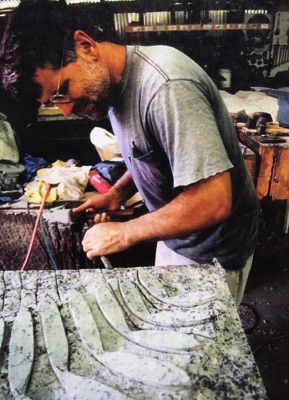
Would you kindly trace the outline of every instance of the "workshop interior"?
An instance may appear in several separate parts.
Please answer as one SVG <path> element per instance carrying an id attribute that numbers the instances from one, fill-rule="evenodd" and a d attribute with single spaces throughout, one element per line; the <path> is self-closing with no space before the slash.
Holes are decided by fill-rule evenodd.
<path id="1" fill-rule="evenodd" d="M 184 314 L 181 304 L 187 304 L 183 291 L 215 290 L 224 297 L 227 289 L 206 275 L 211 267 L 195 274 L 205 281 L 197 285 L 185 268 L 153 269 L 156 243 L 136 245 L 124 252 L 89 260 L 82 248 L 83 235 L 93 223 L 95 212 L 74 213 L 72 209 L 95 192 L 106 193 L 127 170 L 108 118 L 97 122 L 74 115 L 65 116 L 55 104 L 20 104 L 9 98 L 0 86 L 0 351 L 0 399 L 13 399 L 18 394 L 33 399 L 105 398 L 112 399 L 241 399 L 245 398 L 283 400 L 289 399 L 289 98 L 289 3 L 285 0 L 184 0 L 180 1 L 164 0 L 59 0 L 89 24 L 103 30 L 111 42 L 127 45 L 168 45 L 180 50 L 199 64 L 208 74 L 219 90 L 235 126 L 243 156 L 253 181 L 262 211 L 259 238 L 243 300 L 237 311 L 228 314 L 218 305 L 207 323 L 188 322 L 195 309 L 186 307 L 187 319 L 181 329 L 176 328 Z M 119 210 L 108 212 L 109 217 L 120 222 L 135 218 L 149 212 L 138 193 Z M 11 13 L 21 2 L 16 0 L 2 0 L 0 4 L 0 39 Z M 159 308 L 163 312 L 163 322 L 167 327 L 170 313 L 175 322 L 174 329 L 161 327 L 151 310 Z M 25 354 L 25 350 L 13 353 L 12 343 L 23 340 L 25 349 L 29 344 L 35 349 Z M 45 180 L 40 179 L 57 174 L 57 178 L 47 194 Z M 189 352 L 184 345 L 194 347 L 193 338 L 197 339 L 203 350 Z M 197 299 L 205 314 L 210 309 L 206 302 L 215 300 Z M 142 378 L 128 367 L 142 363 Z M 188 391 L 184 369 L 188 372 L 193 391 Z M 24 374 L 23 383 L 12 378 L 15 371 L 18 375 Z M 18 334 L 19 330 L 33 341 L 31 345 Z M 59 338 L 59 348 L 51 333 L 54 328 Z M 99 339 L 106 336 L 102 343 L 94 344 L 93 334 Z M 152 325 L 155 335 L 140 335 L 144 331 L 149 333 Z M 113 330 L 124 338 L 120 345 Z M 58 358 L 54 356 L 60 347 L 65 348 Z M 160 304 L 166 293 L 166 308 Z M 18 370 L 19 361 L 27 371 Z M 91 332 L 83 330 L 91 322 Z M 43 299 L 43 311 L 37 305 Z M 174 288 L 172 276 L 176 277 L 177 284 Z M 195 310 L 194 319 L 202 318 Z M 151 275 L 145 270 L 152 267 Z M 227 357 L 219 358 L 222 351 Z M 143 299 L 140 305 L 139 291 Z M 164 286 L 158 285 L 163 278 Z"/>

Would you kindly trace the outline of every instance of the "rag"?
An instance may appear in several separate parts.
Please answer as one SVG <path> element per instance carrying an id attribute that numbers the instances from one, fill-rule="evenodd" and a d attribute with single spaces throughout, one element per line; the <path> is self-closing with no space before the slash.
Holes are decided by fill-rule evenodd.
<path id="1" fill-rule="evenodd" d="M 52 186 L 50 193 L 47 199 L 47 202 L 52 202 L 56 200 L 80 200 L 83 196 L 88 182 L 89 172 L 92 166 L 86 166 L 78 167 L 73 164 L 63 162 L 59 160 L 53 163 L 51 168 L 38 169 L 36 178 L 26 186 L 25 191 L 26 196 L 29 198 L 29 201 L 37 203 L 41 202 L 46 191 L 47 183 Z"/>

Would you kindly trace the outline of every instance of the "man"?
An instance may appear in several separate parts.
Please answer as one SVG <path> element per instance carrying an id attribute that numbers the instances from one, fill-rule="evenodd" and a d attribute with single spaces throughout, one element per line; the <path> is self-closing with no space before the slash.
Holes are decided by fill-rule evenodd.
<path id="1" fill-rule="evenodd" d="M 129 172 L 125 174 L 107 194 L 94 197 L 75 210 L 80 211 L 93 207 L 99 211 L 119 208 L 133 193 L 136 185 L 151 213 L 126 222 L 104 222 L 105 216 L 99 214 L 95 225 L 86 234 L 83 240 L 83 247 L 89 258 L 122 251 L 133 245 L 144 242 L 158 241 L 156 265 L 206 263 L 216 258 L 227 271 L 227 276 L 236 304 L 240 303 L 256 244 L 259 214 L 258 203 L 252 182 L 244 163 L 233 124 L 217 89 L 203 70 L 190 59 L 175 49 L 159 46 L 145 47 L 118 45 L 104 40 L 100 28 L 95 37 L 73 25 L 72 19 L 68 18 L 66 9 L 63 16 L 58 4 L 43 2 L 25 3 L 18 7 L 4 35 L 1 52 L 2 80 L 4 87 L 15 97 L 33 96 L 39 103 L 54 102 L 67 115 L 74 113 L 97 120 L 108 115 Z"/>

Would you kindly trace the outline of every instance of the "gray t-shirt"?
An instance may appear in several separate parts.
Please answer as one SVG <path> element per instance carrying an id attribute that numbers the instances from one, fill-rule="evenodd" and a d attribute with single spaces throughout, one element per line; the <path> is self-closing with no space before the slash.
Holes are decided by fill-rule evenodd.
<path id="1" fill-rule="evenodd" d="M 253 253 L 256 244 L 259 214 L 259 206 L 254 187 L 243 159 L 234 126 L 217 88 L 203 70 L 188 57 L 177 50 L 166 46 L 128 46 L 125 72 L 113 105 L 109 112 L 109 118 L 114 132 L 118 140 L 123 157 L 138 189 L 150 211 L 158 209 L 172 200 L 183 187 L 227 170 L 231 173 L 233 192 L 233 212 L 228 220 L 211 228 L 195 231 L 184 237 L 166 241 L 167 246 L 178 253 L 198 262 L 210 262 L 216 257 L 225 269 L 235 269 L 243 267 L 249 255 Z"/>

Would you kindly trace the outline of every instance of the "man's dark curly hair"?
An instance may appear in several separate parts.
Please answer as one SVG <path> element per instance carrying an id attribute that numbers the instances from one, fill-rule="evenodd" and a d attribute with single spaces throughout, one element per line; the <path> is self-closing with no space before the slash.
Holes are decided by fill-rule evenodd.
<path id="1" fill-rule="evenodd" d="M 69 63 L 76 60 L 77 56 L 73 36 L 75 30 L 80 29 L 84 30 L 96 40 L 100 42 L 104 40 L 104 33 L 95 22 L 92 23 L 91 17 L 79 9 L 67 6 L 61 2 L 45 0 L 23 0 L 20 4 L 11 14 L 2 38 L 0 52 L 0 69 L 2 85 L 6 92 L 14 99 L 35 98 L 39 97 L 39 88 L 32 84 L 32 79 L 35 73 L 36 67 L 45 68 L 60 69 L 62 58 L 64 67 Z"/>

